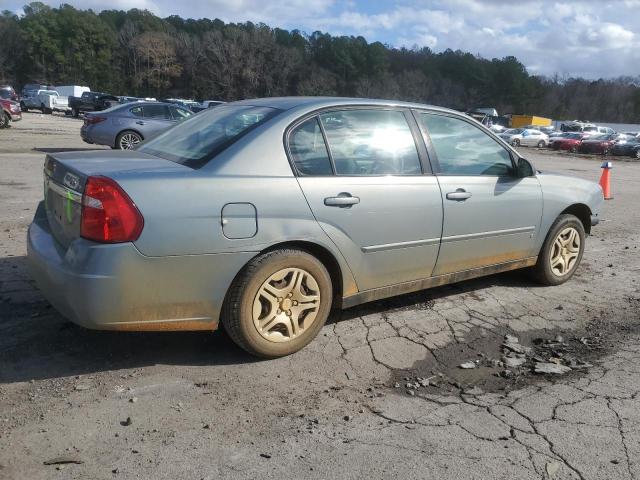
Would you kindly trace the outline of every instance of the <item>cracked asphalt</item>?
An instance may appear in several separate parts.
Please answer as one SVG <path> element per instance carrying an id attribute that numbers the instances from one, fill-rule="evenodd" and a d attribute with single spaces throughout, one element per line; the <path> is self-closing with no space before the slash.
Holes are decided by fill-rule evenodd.
<path id="1" fill-rule="evenodd" d="M 272 361 L 256 361 L 234 346 L 224 333 L 127 333 L 87 331 L 68 322 L 51 308 L 34 286 L 25 267 L 25 232 L 41 196 L 43 151 L 52 148 L 86 148 L 79 138 L 79 120 L 26 113 L 23 121 L 0 133 L 0 474 L 1 479 L 177 479 L 261 478 L 580 479 L 640 479 L 640 291 L 638 283 L 640 268 L 640 163 L 614 161 L 613 184 L 615 199 L 605 204 L 601 222 L 588 240 L 582 264 L 572 281 L 557 287 L 539 287 L 522 272 L 512 272 L 373 303 L 334 314 L 314 342 L 296 355 Z M 522 149 L 539 170 L 550 169 L 598 180 L 600 159 Z M 531 358 L 565 354 L 593 366 L 558 376 L 531 374 Z M 499 362 L 505 334 L 517 336 L 521 345 L 533 348 L 528 363 L 505 374 Z M 80 463 L 44 465 L 57 456 Z M 458 368 L 462 362 L 476 362 L 476 369 Z"/>

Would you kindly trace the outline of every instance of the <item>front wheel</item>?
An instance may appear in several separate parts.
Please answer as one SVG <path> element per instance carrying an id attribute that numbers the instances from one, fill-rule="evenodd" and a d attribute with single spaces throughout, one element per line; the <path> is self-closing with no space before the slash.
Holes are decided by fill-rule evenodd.
<path id="1" fill-rule="evenodd" d="M 79 116 L 79 110 L 75 108 L 73 108 L 72 111 L 72 115 L 74 118 L 78 118 Z"/>
<path id="2" fill-rule="evenodd" d="M 637 149 L 634 154 L 633 157 L 634 155 L 636 159 L 640 159 L 640 149 Z"/>
<path id="3" fill-rule="evenodd" d="M 511 143 L 512 146 L 515 147 L 519 147 L 520 145 L 520 140 L 518 139 L 513 139 Z"/>
<path id="4" fill-rule="evenodd" d="M 119 134 L 116 140 L 116 148 L 123 150 L 127 150 L 132 149 L 136 146 L 142 141 L 142 137 L 138 133 L 131 131 L 124 131 Z"/>
<path id="5" fill-rule="evenodd" d="M 10 119 L 9 114 L 0 111 L 0 129 L 8 128 L 10 124 Z"/>
<path id="6" fill-rule="evenodd" d="M 583 224 L 578 218 L 570 214 L 562 214 L 556 220 L 550 230 L 540 253 L 536 264 L 533 268 L 533 275 L 539 282 L 545 285 L 558 285 L 564 283 L 572 277 L 581 260 L 584 250 L 586 236 Z"/>
<path id="7" fill-rule="evenodd" d="M 577 146 L 571 146 L 570 148 L 570 152 L 573 153 L 577 153 L 578 151 L 578 150 Z"/>
<path id="8" fill-rule="evenodd" d="M 21 111 L 24 112 L 28 112 L 28 108 L 25 104 L 25 103 L 21 101 L 20 103 Z"/>
<path id="9" fill-rule="evenodd" d="M 305 251 L 290 249 L 283 249 L 265 253 L 253 259 L 243 270 L 234 281 L 227 295 L 222 314 L 222 323 L 226 331 L 236 344 L 253 355 L 265 358 L 274 358 L 289 355 L 303 348 L 315 337 L 327 320 L 332 304 L 332 283 L 329 273 L 319 260 Z"/>
<path id="10" fill-rule="evenodd" d="M 537 145 L 539 147 L 537 148 L 541 148 L 545 147 L 546 144 L 545 144 L 544 140 L 540 140 Z"/>

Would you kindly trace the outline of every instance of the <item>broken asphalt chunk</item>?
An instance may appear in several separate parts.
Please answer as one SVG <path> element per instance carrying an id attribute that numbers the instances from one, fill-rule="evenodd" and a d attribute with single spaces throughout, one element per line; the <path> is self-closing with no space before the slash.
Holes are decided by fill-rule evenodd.
<path id="1" fill-rule="evenodd" d="M 564 374 L 569 372 L 573 369 L 567 366 L 555 363 L 545 362 L 537 362 L 534 367 L 534 372 L 541 374 Z"/>

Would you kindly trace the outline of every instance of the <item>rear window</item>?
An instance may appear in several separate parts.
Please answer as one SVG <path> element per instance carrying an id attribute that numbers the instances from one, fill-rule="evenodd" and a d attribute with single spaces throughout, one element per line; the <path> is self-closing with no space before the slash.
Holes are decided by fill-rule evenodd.
<path id="1" fill-rule="evenodd" d="M 199 168 L 248 132 L 277 115 L 281 110 L 269 107 L 247 106 L 226 106 L 204 111 L 187 119 L 155 138 L 141 145 L 138 150 L 142 152 L 194 168 Z"/>

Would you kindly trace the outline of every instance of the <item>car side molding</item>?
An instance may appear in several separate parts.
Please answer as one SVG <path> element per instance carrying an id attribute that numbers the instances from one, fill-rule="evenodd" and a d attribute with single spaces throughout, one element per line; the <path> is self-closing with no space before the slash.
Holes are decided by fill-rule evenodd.
<path id="1" fill-rule="evenodd" d="M 435 287 L 493 274 L 534 266 L 537 261 L 537 256 L 518 260 L 486 266 L 479 268 L 425 278 L 383 287 L 364 291 L 342 298 L 342 308 L 347 309 L 365 303 Z"/>

